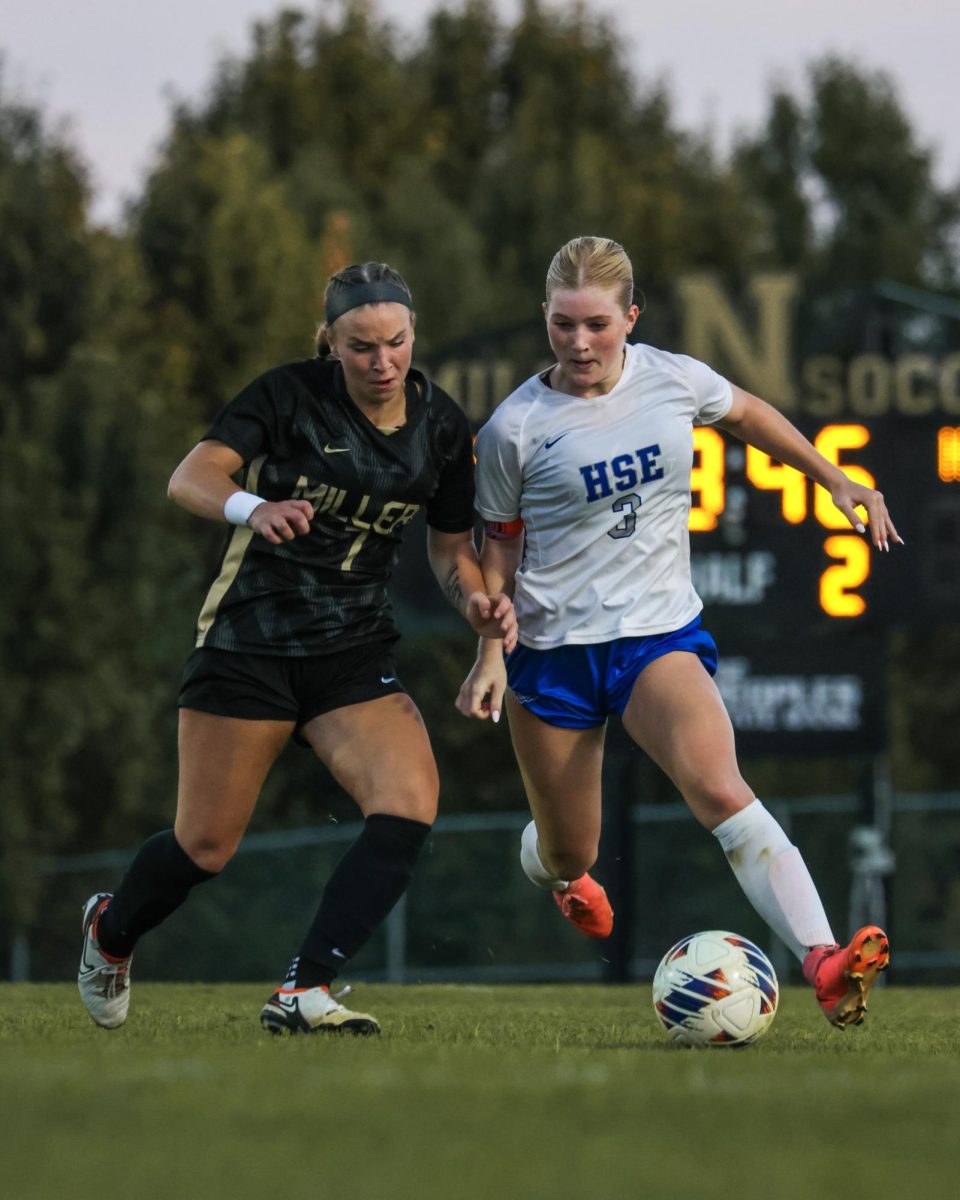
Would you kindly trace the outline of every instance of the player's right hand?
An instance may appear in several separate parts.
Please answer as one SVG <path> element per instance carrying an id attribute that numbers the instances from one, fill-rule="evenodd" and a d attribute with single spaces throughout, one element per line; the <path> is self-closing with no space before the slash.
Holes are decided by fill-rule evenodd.
<path id="1" fill-rule="evenodd" d="M 474 592 L 467 599 L 465 616 L 470 625 L 484 638 L 501 640 L 503 652 L 510 654 L 515 648 L 518 638 L 518 626 L 512 598 L 503 593 L 491 595 L 481 592 Z"/>
<path id="2" fill-rule="evenodd" d="M 277 544 L 292 540 L 309 532 L 314 512 L 312 504 L 305 500 L 285 500 L 277 502 L 266 501 L 255 508 L 250 515 L 247 522 L 248 526 L 270 543 Z"/>

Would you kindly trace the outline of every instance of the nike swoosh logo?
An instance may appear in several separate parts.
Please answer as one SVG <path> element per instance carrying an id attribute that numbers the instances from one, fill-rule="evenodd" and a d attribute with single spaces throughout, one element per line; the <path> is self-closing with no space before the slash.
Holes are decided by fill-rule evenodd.
<path id="1" fill-rule="evenodd" d="M 329 443 L 324 446 L 324 453 L 330 454 L 337 453 L 344 453 L 349 452 L 349 448 L 345 447 L 337 447 L 331 446 Z"/>
<path id="2" fill-rule="evenodd" d="M 385 677 L 381 676 L 380 680 L 382 684 L 387 684 L 396 681 L 396 677 Z"/>
<path id="3" fill-rule="evenodd" d="M 550 440 L 545 441 L 544 448 L 548 450 L 551 448 L 571 431 L 567 431 Z"/>
<path id="4" fill-rule="evenodd" d="M 104 959 L 98 954 L 99 962 L 92 962 L 87 959 L 87 952 L 88 948 L 93 949 L 89 944 L 88 936 L 84 936 L 82 948 L 80 968 L 80 975 L 85 978 L 89 976 L 98 974 L 104 967 L 108 965 Z M 92 951 L 96 954 L 96 950 Z"/>
<path id="5" fill-rule="evenodd" d="M 99 963 L 92 963 L 87 960 L 86 953 L 86 946 L 84 946 L 80 968 L 80 972 L 83 976 L 100 973 L 99 972 L 105 964 L 102 958 Z"/>

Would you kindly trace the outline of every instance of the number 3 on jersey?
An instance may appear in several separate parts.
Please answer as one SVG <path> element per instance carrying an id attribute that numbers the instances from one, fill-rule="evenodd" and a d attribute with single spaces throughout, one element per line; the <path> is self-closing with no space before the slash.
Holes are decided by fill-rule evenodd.
<path id="1" fill-rule="evenodd" d="M 608 532 L 608 536 L 619 539 L 631 536 L 634 532 L 636 527 L 636 514 L 642 504 L 642 498 L 635 492 L 618 499 L 612 506 L 612 511 L 623 514 L 622 518 L 615 527 Z"/>

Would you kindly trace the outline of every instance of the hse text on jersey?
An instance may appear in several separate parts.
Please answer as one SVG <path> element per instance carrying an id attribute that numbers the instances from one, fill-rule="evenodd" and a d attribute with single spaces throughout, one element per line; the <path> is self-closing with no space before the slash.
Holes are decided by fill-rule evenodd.
<path id="1" fill-rule="evenodd" d="M 663 478 L 664 470 L 660 463 L 661 449 L 657 442 L 639 449 L 632 453 L 623 453 L 606 460 L 602 460 L 578 467 L 585 486 L 587 502 L 593 502 L 611 497 L 617 492 L 629 492 L 641 484 L 646 484 Z"/>

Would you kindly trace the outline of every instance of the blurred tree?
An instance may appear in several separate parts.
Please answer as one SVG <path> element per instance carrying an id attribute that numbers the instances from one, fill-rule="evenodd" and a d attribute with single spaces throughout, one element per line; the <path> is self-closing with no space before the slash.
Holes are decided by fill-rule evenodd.
<path id="1" fill-rule="evenodd" d="M 804 115 L 794 98 L 778 89 L 771 97 L 771 106 L 765 127 L 756 140 L 743 139 L 735 150 L 734 163 L 749 193 L 756 201 L 764 225 L 762 262 L 765 267 L 806 270 L 811 247 L 812 221 L 806 186 L 808 167 L 805 139 Z"/>
<path id="2" fill-rule="evenodd" d="M 419 150 L 424 136 L 420 123 L 423 110 L 416 76 L 399 51 L 399 38 L 390 24 L 379 19 L 372 0 L 346 0 L 340 7 L 340 23 L 332 23 L 318 13 L 311 21 L 300 12 L 285 10 L 271 20 L 255 23 L 252 52 L 245 60 L 227 59 L 220 66 L 207 104 L 193 111 L 181 106 L 176 123 L 197 133 L 223 137 L 240 129 L 257 142 L 270 157 L 273 172 L 282 174 L 292 169 L 305 148 L 326 146 L 365 204 L 379 205 L 390 187 L 390 167 L 397 157 Z"/>
<path id="3" fill-rule="evenodd" d="M 444 342 L 461 336 L 478 322 L 502 325 L 536 312 L 529 280 L 541 278 L 551 254 L 570 234 L 593 228 L 621 239 L 635 253 L 645 289 L 667 295 L 677 272 L 695 263 L 739 276 L 753 264 L 760 228 L 739 176 L 715 161 L 708 144 L 674 129 L 667 95 L 659 87 L 641 95 L 625 66 L 618 31 L 577 4 L 556 9 L 528 0 L 514 28 L 500 26 L 488 0 L 469 0 L 459 9 L 438 11 L 409 49 L 367 0 L 346 0 L 337 23 L 288 11 L 257 25 L 249 58 L 223 62 L 206 102 L 177 110 L 172 135 L 142 207 L 143 247 L 164 293 L 177 295 L 205 329 L 210 299 L 193 246 L 203 255 L 213 199 L 200 180 L 211 146 L 243 135 L 267 155 L 261 178 L 283 181 L 286 204 L 300 216 L 309 239 L 326 238 L 331 221 L 347 213 L 354 257 L 394 257 L 416 287 L 425 337 Z"/>
<path id="4" fill-rule="evenodd" d="M 379 216 L 376 233 L 370 238 L 370 257 L 403 264 L 403 271 L 415 297 L 418 317 L 417 334 L 417 356 L 425 356 L 439 342 L 466 335 L 490 317 L 491 301 L 498 290 L 483 262 L 486 256 L 482 235 L 465 211 L 454 203 L 435 182 L 427 163 L 412 157 L 395 164 L 392 188 Z"/>
<path id="5" fill-rule="evenodd" d="M 141 829 L 146 810 L 171 791 L 169 742 L 161 750 L 157 731 L 172 714 L 169 601 L 187 576 L 179 531 L 166 513 L 165 485 L 171 464 L 170 440 L 184 433 L 184 413 L 175 400 L 176 356 L 165 362 L 150 340 L 140 262 L 128 240 L 88 229 L 84 172 L 67 142 L 47 128 L 38 110 L 0 100 L 0 302 L 3 352 L 0 356 L 0 500 L 9 529 L 0 617 L 0 725 L 4 742 L 0 754 L 0 912 L 13 923 L 29 919 L 42 891 L 35 860 L 47 854 L 111 843 Z"/>
<path id="6" fill-rule="evenodd" d="M 823 290 L 861 289 L 884 277 L 920 287 L 955 288 L 960 280 L 955 238 L 960 227 L 960 188 L 941 189 L 934 178 L 931 152 L 919 145 L 892 81 L 885 73 L 869 71 L 833 56 L 814 62 L 809 69 L 809 97 L 805 103 L 779 89 L 774 93 L 766 125 L 759 137 L 742 139 L 735 154 L 735 166 L 763 213 L 769 262 L 797 268 L 806 275 L 808 288 Z"/>
<path id="7" fill-rule="evenodd" d="M 422 128 L 424 157 L 431 165 L 438 184 L 456 205 L 468 212 L 475 194 L 478 171 L 507 119 L 506 94 L 499 65 L 504 34 L 490 0 L 466 0 L 460 12 L 440 8 L 429 18 L 423 44 L 410 63 L 415 74 L 423 79 L 425 114 Z"/>
<path id="8" fill-rule="evenodd" d="M 309 354 L 322 295 L 320 239 L 310 239 L 298 213 L 288 204 L 283 181 L 271 172 L 267 152 L 243 132 L 212 139 L 177 130 L 173 135 L 168 159 L 155 173 L 137 213 L 137 236 L 150 279 L 150 307 L 157 315 L 156 337 L 169 337 L 184 348 L 190 364 L 183 383 L 192 392 L 198 413 L 208 418 L 254 376 L 273 363 Z"/>
<path id="9" fill-rule="evenodd" d="M 929 152 L 920 148 L 891 81 L 882 73 L 867 72 L 835 58 L 826 58 L 811 67 L 812 101 L 809 129 L 810 164 L 825 188 L 826 234 L 821 249 L 819 270 L 834 285 L 859 285 L 885 275 L 904 283 L 922 285 L 950 271 L 948 265 L 931 261 L 932 240 L 943 217 Z M 955 225 L 960 211 L 955 207 L 952 218 Z"/>
<path id="10" fill-rule="evenodd" d="M 4 802 L 0 809 L 0 862 L 3 880 L 2 910 L 22 916 L 35 897 L 29 866 L 36 845 L 57 845 L 64 831 L 63 782 L 65 750 L 83 716 L 71 717 L 68 689 L 56 694 L 54 680 L 62 682 L 58 656 L 63 598 L 72 596 L 70 573 L 78 571 L 77 521 L 70 511 L 58 456 L 57 425 L 37 395 L 61 371 L 85 329 L 93 259 L 85 229 L 86 180 L 71 147 L 46 128 L 39 113 L 0 92 L 0 351 L 0 499 L 11 536 L 5 551 L 4 597 L 0 612 L 0 726 L 4 743 L 0 757 Z"/>
<path id="11" fill-rule="evenodd" d="M 667 297 L 678 272 L 696 263 L 739 276 L 750 263 L 754 222 L 738 179 L 716 163 L 704 141 L 684 135 L 673 125 L 669 98 L 662 88 L 643 89 L 628 73 L 617 27 L 578 4 L 559 9 L 525 0 L 518 23 L 504 35 L 495 111 L 501 119 L 477 172 L 471 207 L 483 235 L 497 283 L 488 320 L 520 319 L 535 313 L 539 286 L 554 250 L 568 237 L 590 231 L 616 237 L 632 253 L 641 287 L 654 294 Z"/>
<path id="12" fill-rule="evenodd" d="M 319 17 L 310 26 L 301 15 L 283 12 L 272 22 L 257 25 L 250 60 L 222 64 L 208 104 L 194 111 L 180 107 L 169 142 L 139 211 L 138 233 L 155 282 L 159 309 L 174 298 L 196 345 L 209 346 L 211 332 L 219 349 L 197 368 L 196 388 L 222 401 L 231 393 L 225 381 L 251 372 L 250 359 L 236 353 L 241 344 L 257 346 L 257 365 L 307 352 L 309 343 L 279 336 L 262 327 L 269 312 L 288 330 L 314 326 L 320 316 L 320 291 L 328 273 L 359 257 L 391 259 L 408 275 L 417 299 L 424 349 L 436 318 L 444 320 L 444 338 L 471 328 L 487 288 L 482 243 L 466 212 L 450 197 L 448 171 L 432 169 L 438 159 L 424 114 L 425 71 L 398 56 L 391 27 L 378 21 L 370 4 L 350 0 L 337 27 Z M 249 243 L 237 224 L 245 211 L 257 229 L 264 272 L 245 260 Z M 222 316 L 216 311 L 225 294 L 215 275 L 228 285 L 241 280 L 247 300 L 229 299 Z M 232 221 L 230 238 L 219 245 L 214 225 Z M 260 212 L 251 203 L 252 190 L 261 189 L 258 200 Z M 220 159 L 232 152 L 233 160 L 227 171 Z M 237 304 L 247 304 L 250 314 L 236 314 Z M 264 241 L 264 230 L 277 234 L 274 242 Z M 292 261 L 284 260 L 281 234 Z M 233 203 L 231 219 L 222 209 Z M 287 294 L 277 290 L 286 278 Z"/>
<path id="13" fill-rule="evenodd" d="M 25 105 L 7 101 L 0 72 L 0 224 L 4 232 L 0 245 L 0 387 L 5 390 L 4 403 L 16 400 L 17 389 L 28 377 L 52 374 L 62 364 L 86 325 L 84 299 L 91 285 L 91 263 L 85 236 L 86 174 L 67 142 L 46 130 L 40 113 Z"/>

